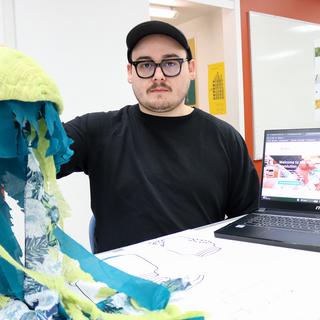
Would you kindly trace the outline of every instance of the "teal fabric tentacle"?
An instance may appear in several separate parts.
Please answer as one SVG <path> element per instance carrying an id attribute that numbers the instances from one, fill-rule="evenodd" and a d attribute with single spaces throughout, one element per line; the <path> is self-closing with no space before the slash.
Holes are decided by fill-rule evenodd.
<path id="1" fill-rule="evenodd" d="M 165 308 L 169 300 L 170 296 L 169 290 L 165 287 L 147 280 L 130 275 L 100 260 L 63 232 L 60 228 L 56 227 L 54 233 L 60 243 L 61 251 L 70 257 L 78 260 L 82 269 L 91 274 L 96 281 L 101 281 L 117 291 L 126 293 L 129 297 L 133 298 L 140 306 L 152 310 L 159 310 Z"/>
<path id="2" fill-rule="evenodd" d="M 73 154 L 73 151 L 68 147 L 73 143 L 72 139 L 68 138 L 65 132 L 57 112 L 55 107 L 52 102 L 46 102 L 44 108 L 45 108 L 44 115 L 45 120 L 48 129 L 47 133 L 47 137 L 50 141 L 50 145 L 47 151 L 46 156 L 53 155 L 57 172 L 59 172 L 60 168 L 62 164 L 67 163 Z"/>
<path id="3" fill-rule="evenodd" d="M 22 299 L 24 294 L 23 289 L 24 274 L 16 269 L 6 261 L 0 257 L 0 294 L 15 298 Z M 0 222 L 1 230 L 0 245 L 6 248 L 9 253 L 15 258 L 15 260 L 20 262 L 22 256 L 22 252 L 20 247 L 11 228 L 12 224 L 11 222 L 10 209 L 6 202 L 0 194 Z"/>

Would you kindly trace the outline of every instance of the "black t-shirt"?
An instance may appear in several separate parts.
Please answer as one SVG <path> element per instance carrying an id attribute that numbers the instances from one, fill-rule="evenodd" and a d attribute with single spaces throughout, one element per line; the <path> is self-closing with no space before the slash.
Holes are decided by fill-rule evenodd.
<path id="1" fill-rule="evenodd" d="M 137 104 L 115 111 L 85 114 L 65 124 L 66 133 L 75 141 L 71 147 L 75 152 L 69 163 L 62 166 L 59 177 L 78 171 L 84 171 L 90 178 L 91 206 L 96 218 L 95 237 L 95 251 L 100 252 L 154 238 L 179 231 L 204 225 L 223 220 L 225 216 L 232 217 L 250 212 L 257 207 L 258 191 L 258 176 L 249 156 L 243 139 L 235 129 L 225 122 L 196 108 L 190 115 L 178 117 L 168 117 L 154 116 L 142 113 Z"/>

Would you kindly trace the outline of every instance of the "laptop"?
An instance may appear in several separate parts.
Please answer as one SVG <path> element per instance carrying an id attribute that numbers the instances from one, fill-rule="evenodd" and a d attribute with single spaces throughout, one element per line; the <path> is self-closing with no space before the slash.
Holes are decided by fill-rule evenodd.
<path id="1" fill-rule="evenodd" d="M 264 141 L 261 182 L 259 200 L 259 209 L 215 231 L 215 237 L 220 238 L 244 241 L 320 252 L 320 128 L 311 128 L 307 129 L 265 130 Z"/>

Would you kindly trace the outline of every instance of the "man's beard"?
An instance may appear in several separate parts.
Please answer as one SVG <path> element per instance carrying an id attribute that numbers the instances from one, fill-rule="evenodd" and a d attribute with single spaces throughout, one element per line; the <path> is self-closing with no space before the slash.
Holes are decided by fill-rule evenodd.
<path id="1" fill-rule="evenodd" d="M 184 100 L 184 98 L 182 99 L 177 100 L 169 102 L 170 101 L 166 101 L 152 102 L 150 103 L 146 101 L 140 100 L 137 98 L 138 101 L 141 106 L 150 111 L 158 113 L 163 113 L 171 111 L 178 107 Z"/>
<path id="2" fill-rule="evenodd" d="M 168 112 L 173 110 L 184 102 L 186 95 L 186 94 L 182 97 L 177 97 L 176 99 L 169 101 L 160 99 L 162 100 L 157 101 L 155 96 L 155 99 L 151 101 L 148 101 L 148 99 L 140 98 L 135 90 L 133 90 L 136 97 L 136 98 L 141 106 L 148 110 L 152 112 L 159 113 L 163 113 Z M 147 90 L 147 94 L 151 92 L 151 90 L 153 90 L 160 87 L 167 89 L 171 93 L 172 89 L 164 84 L 154 84 Z M 161 95 L 161 93 L 158 94 Z"/>

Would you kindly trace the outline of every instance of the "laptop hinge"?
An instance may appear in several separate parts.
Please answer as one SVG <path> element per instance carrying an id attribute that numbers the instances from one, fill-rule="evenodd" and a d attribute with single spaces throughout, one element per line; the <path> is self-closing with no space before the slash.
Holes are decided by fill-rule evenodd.
<path id="1" fill-rule="evenodd" d="M 266 208 L 258 208 L 260 209 L 256 210 L 256 212 L 260 213 L 264 213 L 266 210 Z"/>

